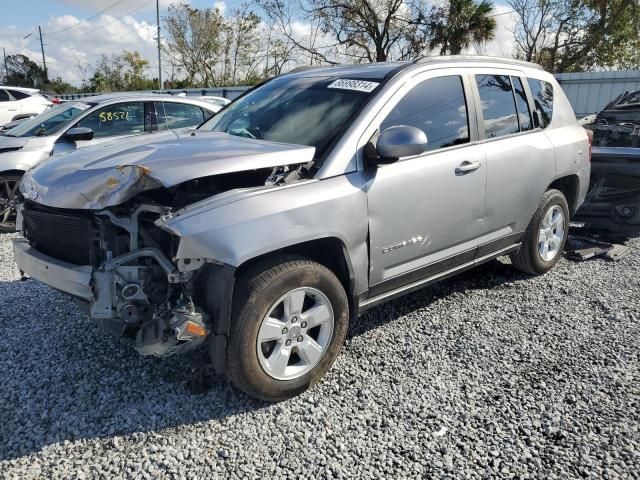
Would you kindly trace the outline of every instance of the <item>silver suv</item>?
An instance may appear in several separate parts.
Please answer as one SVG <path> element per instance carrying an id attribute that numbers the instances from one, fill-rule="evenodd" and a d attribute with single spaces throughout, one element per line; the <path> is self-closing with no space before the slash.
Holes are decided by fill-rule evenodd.
<path id="1" fill-rule="evenodd" d="M 483 57 L 439 57 L 408 63 L 387 63 L 305 69 L 275 78 L 245 94 L 195 131 L 162 133 L 86 148 L 46 162 L 29 171 L 22 182 L 18 221 L 23 237 L 14 242 L 15 261 L 26 274 L 76 298 L 98 325 L 114 334 L 130 338 L 140 354 L 163 356 L 184 352 L 207 341 L 214 366 L 250 395 L 274 401 L 295 395 L 314 383 L 329 369 L 343 345 L 348 326 L 363 310 L 508 253 L 515 267 L 534 276 L 545 273 L 558 261 L 566 241 L 569 219 L 583 200 L 589 181 L 589 140 L 554 77 L 533 64 Z"/>

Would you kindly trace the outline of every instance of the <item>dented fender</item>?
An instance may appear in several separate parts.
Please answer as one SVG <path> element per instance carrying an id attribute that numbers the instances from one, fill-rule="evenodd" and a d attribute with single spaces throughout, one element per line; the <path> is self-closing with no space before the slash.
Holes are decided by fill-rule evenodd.
<path id="1" fill-rule="evenodd" d="M 367 290 L 368 266 L 367 235 L 368 231 L 367 198 L 364 189 L 364 179 L 360 173 L 355 173 L 321 180 L 309 180 L 283 186 L 261 187 L 228 192 L 190 206 L 157 220 L 156 225 L 181 238 L 175 257 L 176 262 L 186 258 L 205 258 L 237 268 L 244 263 L 261 255 L 299 244 L 323 238 L 336 238 L 343 244 L 355 277 L 354 295 Z"/>

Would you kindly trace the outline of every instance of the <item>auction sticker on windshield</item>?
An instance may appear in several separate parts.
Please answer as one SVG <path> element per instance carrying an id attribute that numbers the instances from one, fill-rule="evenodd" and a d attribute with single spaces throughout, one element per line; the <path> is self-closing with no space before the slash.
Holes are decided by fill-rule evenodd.
<path id="1" fill-rule="evenodd" d="M 338 79 L 331 83 L 327 88 L 328 88 L 359 91 L 368 93 L 374 90 L 380 83 L 374 82 L 361 80 L 343 79 Z"/>

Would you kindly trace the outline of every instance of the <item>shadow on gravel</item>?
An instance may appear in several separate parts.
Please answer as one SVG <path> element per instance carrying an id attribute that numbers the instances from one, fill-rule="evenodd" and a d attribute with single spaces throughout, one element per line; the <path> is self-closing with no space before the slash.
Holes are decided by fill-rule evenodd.
<path id="1" fill-rule="evenodd" d="M 199 351 L 188 355 L 161 359 L 138 356 L 128 341 L 104 335 L 84 317 L 74 303 L 62 295 L 34 281 L 0 282 L 0 330 L 4 338 L 4 345 L 0 350 L 0 366 L 4 379 L 0 384 L 0 460 L 9 460 L 37 452 L 50 445 L 66 441 L 132 435 L 141 432 L 156 432 L 161 436 L 163 431 L 215 420 L 233 423 L 237 414 L 268 408 L 269 404 L 252 399 L 236 390 L 222 377 L 215 377 L 206 366 L 206 351 Z M 495 261 L 446 281 L 371 310 L 350 327 L 349 337 L 357 336 L 450 294 L 478 288 L 482 289 L 526 278 L 500 262 Z"/>
<path id="2" fill-rule="evenodd" d="M 390 302 L 381 305 L 372 309 L 366 313 L 350 326 L 347 336 L 349 338 L 360 335 L 377 328 L 396 318 L 403 316 L 427 306 L 433 302 L 457 292 L 463 293 L 470 290 L 483 289 L 489 289 L 505 283 L 526 280 L 531 277 L 516 270 L 509 264 L 505 264 L 497 260 L 493 260 L 476 268 L 472 269 Z"/>

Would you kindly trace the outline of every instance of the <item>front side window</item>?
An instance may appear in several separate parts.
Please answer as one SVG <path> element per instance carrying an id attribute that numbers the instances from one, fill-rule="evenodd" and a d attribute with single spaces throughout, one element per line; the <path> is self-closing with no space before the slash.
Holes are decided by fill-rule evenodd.
<path id="1" fill-rule="evenodd" d="M 429 151 L 469 142 L 469 133 L 467 109 L 463 84 L 460 76 L 447 76 L 425 80 L 414 87 L 407 93 L 381 123 L 380 132 L 392 126 L 406 125 L 415 127 L 426 133 L 428 142 L 426 147 Z"/>
<path id="2" fill-rule="evenodd" d="M 534 101 L 535 108 L 540 114 L 540 128 L 546 128 L 551 123 L 553 115 L 553 88 L 551 84 L 545 81 L 529 78 L 528 81 Z"/>
<path id="3" fill-rule="evenodd" d="M 6 133 L 7 136 L 24 137 L 50 135 L 56 133 L 66 125 L 86 110 L 92 107 L 92 104 L 81 102 L 68 102 L 56 106 L 40 114 L 21 123 Z"/>
<path id="4" fill-rule="evenodd" d="M 173 102 L 156 102 L 156 108 L 158 115 L 158 124 L 160 130 L 184 128 L 189 127 L 194 127 L 200 125 L 205 119 L 202 111 L 198 106 Z"/>
<path id="5" fill-rule="evenodd" d="M 143 133 L 145 122 L 144 102 L 128 102 L 105 106 L 94 111 L 78 122 L 77 126 L 91 128 L 94 132 L 94 138 L 129 135 Z"/>
<path id="6" fill-rule="evenodd" d="M 206 131 L 225 132 L 229 134 L 243 137 L 315 147 L 315 159 L 321 158 L 334 140 L 346 130 L 351 120 L 378 89 L 378 83 L 364 80 L 337 80 L 331 77 L 289 77 L 285 76 L 271 81 L 240 98 L 214 116 L 199 128 Z M 357 85 L 367 85 L 367 90 L 358 89 Z"/>
<path id="7" fill-rule="evenodd" d="M 517 112 L 510 77 L 503 75 L 487 75 L 475 75 L 480 98 L 484 122 L 485 136 L 491 138 L 513 134 L 519 132 L 519 126 Z"/>

